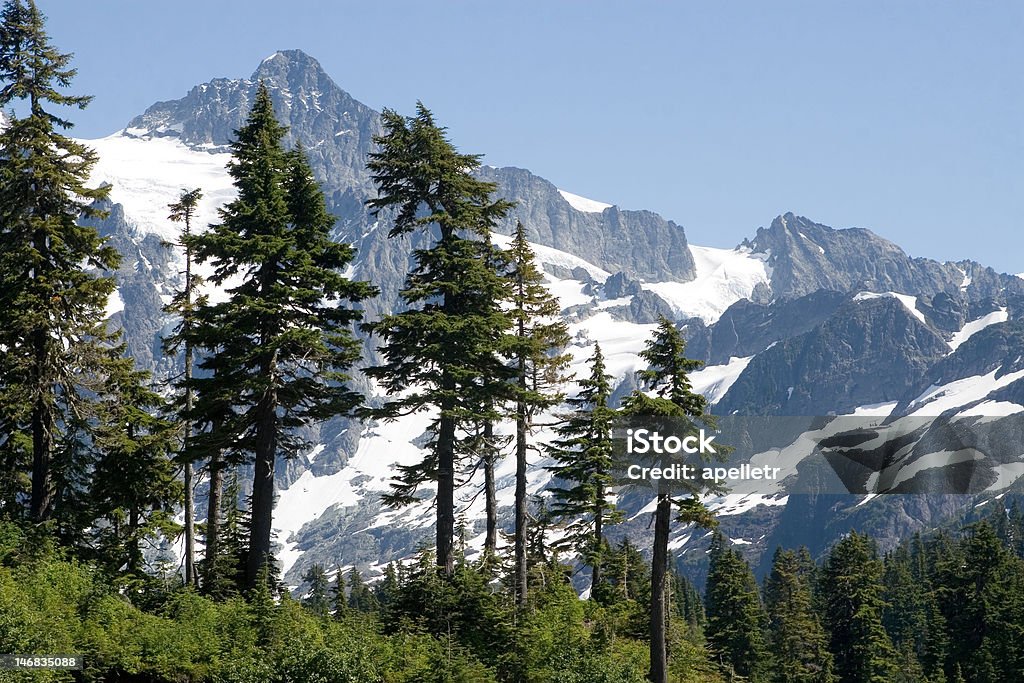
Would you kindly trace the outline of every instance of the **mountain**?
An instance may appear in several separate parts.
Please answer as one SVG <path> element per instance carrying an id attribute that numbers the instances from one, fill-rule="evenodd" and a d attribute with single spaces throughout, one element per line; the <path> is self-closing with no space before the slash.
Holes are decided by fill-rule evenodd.
<path id="1" fill-rule="evenodd" d="M 690 378 L 723 415 L 771 420 L 780 415 L 803 418 L 745 435 L 751 462 L 777 465 L 786 475 L 776 483 L 711 499 L 726 534 L 756 563 L 778 543 L 804 543 L 818 553 L 851 528 L 872 532 L 891 545 L 915 529 L 939 526 L 981 502 L 1018 486 L 1023 469 L 1009 448 L 989 448 L 981 459 L 954 463 L 932 443 L 940 428 L 920 424 L 903 439 L 904 450 L 884 453 L 860 444 L 865 469 L 853 477 L 812 445 L 877 423 L 886 428 L 923 415 L 965 415 L 979 434 L 1016 432 L 1014 417 L 1024 411 L 1024 280 L 969 261 L 946 263 L 909 257 L 896 245 L 863 228 L 835 229 L 787 212 L 734 249 L 692 245 L 684 228 L 651 212 L 628 210 L 568 193 L 526 169 L 482 167 L 477 172 L 517 206 L 493 237 L 503 246 L 517 219 L 525 224 L 571 332 L 572 370 L 581 376 L 596 342 L 601 343 L 620 398 L 633 388 L 640 352 L 661 313 L 677 321 L 688 340 L 690 354 L 708 363 Z M 162 378 L 174 367 L 161 353 L 159 339 L 176 323 L 160 311 L 180 279 L 180 254 L 166 246 L 179 228 L 166 220 L 167 206 L 183 188 L 203 188 L 197 226 L 217 221 L 217 209 L 234 195 L 226 170 L 232 131 L 241 125 L 259 80 L 269 85 L 279 118 L 289 127 L 289 143 L 303 145 L 338 220 L 334 234 L 359 249 L 352 276 L 380 285 L 382 295 L 365 306 L 368 320 L 394 308 L 418 238 L 387 239 L 390 215 L 371 216 L 364 203 L 376 193 L 364 163 L 380 125 L 380 115 L 338 87 L 312 57 L 294 49 L 269 56 L 248 79 L 218 79 L 196 86 L 180 99 L 156 103 L 109 138 L 87 141 L 100 155 L 93 180 L 112 183 L 110 214 L 98 227 L 125 256 L 108 313 L 125 331 L 131 354 Z M 390 422 L 329 421 L 305 435 L 317 446 L 303 457 L 279 463 L 275 523 L 286 580 L 295 586 L 311 562 L 373 570 L 411 554 L 432 532 L 433 513 L 428 500 L 399 511 L 382 508 L 379 499 L 397 465 L 420 460 L 430 415 L 417 415 Z M 973 490 L 971 496 L 873 495 L 881 481 L 907 486 L 968 465 L 987 491 Z M 619 492 L 629 520 L 612 531 L 645 541 L 651 501 L 649 491 L 634 489 Z M 678 560 L 699 580 L 706 539 L 692 529 L 677 528 L 671 546 Z M 471 553 L 482 545 L 483 501 L 469 485 L 459 493 Z M 510 529 L 514 463 L 506 458 L 498 468 L 499 523 Z M 540 455 L 531 457 L 530 493 L 543 492 L 549 477 Z M 534 434 L 539 442 L 552 436 L 545 426 Z M 839 480 L 856 494 L 834 490 Z"/>

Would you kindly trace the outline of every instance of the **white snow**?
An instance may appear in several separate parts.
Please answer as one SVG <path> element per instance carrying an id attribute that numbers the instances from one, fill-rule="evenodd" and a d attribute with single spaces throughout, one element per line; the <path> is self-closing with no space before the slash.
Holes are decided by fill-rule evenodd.
<path id="1" fill-rule="evenodd" d="M 987 491 L 995 491 L 1003 489 L 1007 487 L 1024 475 L 1024 462 L 1013 462 L 994 466 L 992 469 L 998 479 L 985 490 Z"/>
<path id="2" fill-rule="evenodd" d="M 109 318 L 115 314 L 124 310 L 124 302 L 121 296 L 119 289 L 115 289 L 109 296 L 107 305 L 105 311 L 105 318 Z"/>
<path id="3" fill-rule="evenodd" d="M 886 417 L 890 415 L 898 402 L 896 401 L 882 403 L 870 404 L 857 407 L 850 415 L 860 417 Z"/>
<path id="4" fill-rule="evenodd" d="M 325 444 L 317 444 L 311 451 L 307 456 L 308 461 L 311 463 L 315 462 L 316 458 L 323 452 L 325 448 Z"/>
<path id="5" fill-rule="evenodd" d="M 598 267 L 575 255 L 550 247 L 531 242 L 530 247 L 534 252 L 537 263 L 559 266 L 571 270 L 578 267 L 586 270 L 595 281 L 602 282 L 610 276 L 609 272 Z M 492 243 L 503 249 L 509 248 L 512 240 L 511 236 L 495 233 L 491 233 Z"/>
<path id="6" fill-rule="evenodd" d="M 356 452 L 341 470 L 333 474 L 317 477 L 309 469 L 287 488 L 279 491 L 274 513 L 274 528 L 278 538 L 285 546 L 280 555 L 283 573 L 287 572 L 301 553 L 292 537 L 308 522 L 317 519 L 334 506 L 354 506 L 362 499 L 375 496 L 388 489 L 396 464 L 411 464 L 422 459 L 422 451 L 411 442 L 425 431 L 432 419 L 430 413 L 420 413 L 398 421 L 382 423 L 365 431 Z M 365 478 L 359 485 L 351 484 L 357 478 Z M 382 516 L 381 525 L 387 523 L 386 514 Z M 321 452 L 315 447 L 311 455 Z"/>
<path id="7" fill-rule="evenodd" d="M 597 201 L 559 189 L 559 194 L 569 203 L 571 207 L 579 211 L 587 213 L 602 213 L 605 209 L 613 207 L 613 205 Z"/>
<path id="8" fill-rule="evenodd" d="M 769 506 L 785 506 L 788 500 L 788 496 L 776 497 L 772 495 L 760 494 L 738 494 L 733 493 L 718 497 L 706 498 L 704 501 L 712 512 L 719 516 L 727 516 L 740 514 L 760 505 Z"/>
<path id="9" fill-rule="evenodd" d="M 1015 403 L 1004 401 L 985 401 L 957 414 L 958 416 L 969 417 L 1001 418 L 1019 413 L 1024 411 L 1024 407 Z"/>
<path id="10" fill-rule="evenodd" d="M 657 324 L 639 324 L 615 319 L 609 312 L 602 310 L 585 320 L 570 324 L 569 331 L 571 338 L 584 340 L 588 343 L 576 343 L 568 350 L 574 355 L 570 371 L 575 372 L 577 379 L 589 375 L 589 363 L 593 353 L 593 342 L 599 343 L 605 358 L 607 373 L 620 380 L 627 374 L 639 369 L 642 364 L 639 353 L 657 328 Z"/>
<path id="11" fill-rule="evenodd" d="M 962 329 L 953 335 L 949 342 L 950 349 L 955 350 L 972 336 L 983 329 L 991 325 L 1006 322 L 1008 319 L 1008 314 L 1005 307 L 992 312 L 973 321 L 966 323 Z"/>
<path id="12" fill-rule="evenodd" d="M 159 138 L 145 139 L 131 136 L 123 131 L 101 139 L 81 141 L 97 152 L 99 158 L 91 174 L 92 184 L 111 183 L 111 201 L 123 204 L 127 219 L 141 232 L 154 234 L 166 240 L 176 239 L 182 227 L 168 220 L 168 205 L 178 200 L 183 189 L 201 188 L 203 193 L 192 228 L 200 232 L 209 224 L 218 220 L 217 210 L 237 194 L 225 169 L 231 154 L 195 150 L 175 139 Z"/>
<path id="13" fill-rule="evenodd" d="M 668 303 L 679 318 L 698 317 L 708 324 L 715 322 L 729 306 L 742 299 L 749 298 L 758 283 L 768 284 L 770 280 L 770 270 L 766 263 L 767 255 L 753 253 L 747 248 L 725 249 L 689 245 L 696 265 L 696 278 L 689 282 L 644 283 L 643 287 L 656 293 Z"/>
<path id="14" fill-rule="evenodd" d="M 750 362 L 754 356 L 744 357 L 730 357 L 728 364 L 708 366 L 690 374 L 689 378 L 692 386 L 695 391 L 704 395 L 711 404 L 717 403 L 726 393 Z"/>
<path id="15" fill-rule="evenodd" d="M 854 296 L 853 301 L 861 301 L 882 298 L 896 298 L 903 304 L 908 311 L 923 323 L 927 324 L 924 314 L 917 308 L 917 297 L 909 295 L 894 292 L 876 293 L 866 292 L 861 292 Z"/>
<path id="16" fill-rule="evenodd" d="M 918 407 L 910 414 L 920 416 L 937 416 L 948 410 L 984 399 L 991 393 L 1024 377 L 1024 370 L 1005 374 L 996 379 L 999 368 L 983 376 L 979 375 L 953 381 L 940 386 L 932 386 L 911 402 L 910 407 Z"/>

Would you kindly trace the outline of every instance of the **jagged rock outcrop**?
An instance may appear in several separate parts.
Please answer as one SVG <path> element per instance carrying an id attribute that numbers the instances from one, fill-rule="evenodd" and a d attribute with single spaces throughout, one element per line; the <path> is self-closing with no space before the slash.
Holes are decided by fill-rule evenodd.
<path id="1" fill-rule="evenodd" d="M 846 292 L 862 291 L 931 294 L 946 291 L 957 291 L 963 286 L 982 296 L 994 296 L 1007 286 L 1017 287 L 1009 278 L 972 262 L 942 263 L 930 259 L 909 257 L 899 246 L 863 228 L 852 228 L 837 230 L 790 213 L 775 218 L 769 228 L 759 228 L 753 240 L 745 241 L 745 245 L 757 252 L 769 254 L 768 263 L 772 270 L 771 289 L 776 297 L 790 298 L 797 297 L 822 289 Z"/>
<path id="2" fill-rule="evenodd" d="M 756 356 L 745 369 L 716 407 L 716 411 L 724 414 L 761 415 L 817 415 L 842 414 L 864 404 L 899 400 L 932 364 L 950 351 L 948 345 L 937 332 L 917 318 L 895 297 L 881 297 L 862 301 L 849 300 L 822 324 L 805 333 L 778 343 Z"/>

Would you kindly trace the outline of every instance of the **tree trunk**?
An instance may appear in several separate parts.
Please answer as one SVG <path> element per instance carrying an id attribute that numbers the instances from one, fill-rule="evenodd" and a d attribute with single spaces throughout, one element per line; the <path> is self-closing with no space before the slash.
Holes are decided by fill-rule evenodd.
<path id="1" fill-rule="evenodd" d="M 221 505 L 224 475 L 224 464 L 220 453 L 216 453 L 211 457 L 209 465 L 210 475 L 205 542 L 206 575 L 204 579 L 208 591 L 212 590 L 218 582 L 217 571 L 217 557 L 219 550 L 221 518 Z"/>
<path id="2" fill-rule="evenodd" d="M 439 423 L 437 449 L 438 465 L 437 476 L 438 482 L 436 528 L 436 543 L 437 565 L 448 578 L 454 574 L 454 560 L 453 547 L 455 516 L 454 505 L 454 474 L 455 456 L 454 452 L 455 430 L 455 419 L 442 413 Z M 446 378 L 446 385 L 452 382 Z"/>
<path id="3" fill-rule="evenodd" d="M 497 529 L 496 490 L 494 475 L 496 456 L 493 440 L 493 423 L 489 421 L 484 424 L 484 461 L 486 528 L 484 548 L 484 557 L 489 559 L 494 557 L 496 552 Z"/>
<path id="4" fill-rule="evenodd" d="M 189 587 L 196 585 L 197 581 L 195 569 L 195 515 L 193 469 L 192 463 L 189 461 L 184 464 L 184 534 L 185 540 L 184 557 L 185 585 Z M 193 401 L 191 382 L 193 373 L 193 350 L 191 342 L 186 339 L 184 365 L 185 397 L 185 410 L 187 416 L 191 416 Z M 186 249 L 185 290 L 185 310 L 183 328 L 186 332 L 191 326 L 192 283 L 191 278 L 191 251 Z M 187 417 L 184 424 L 183 450 L 188 458 L 188 449 L 192 428 L 191 417 Z M 186 235 L 190 234 L 190 222 L 186 217 Z"/>
<path id="5" fill-rule="evenodd" d="M 526 441 L 526 404 L 520 400 L 517 405 L 516 436 L 516 475 L 515 498 L 515 537 L 514 541 L 515 567 L 515 585 L 516 603 L 518 607 L 526 607 L 528 586 L 527 581 L 526 542 L 527 524 L 527 480 Z M 521 384 L 525 382 L 525 373 L 521 373 Z"/>
<path id="6" fill-rule="evenodd" d="M 33 339 L 36 389 L 39 393 L 32 410 L 32 448 L 33 460 L 30 509 L 31 518 L 37 522 L 45 521 L 51 516 L 53 495 L 51 466 L 53 445 L 54 416 L 51 403 L 52 389 L 45 381 L 45 370 L 48 352 L 48 342 L 45 330 L 35 330 Z"/>
<path id="7" fill-rule="evenodd" d="M 127 563 L 129 573 L 135 574 L 140 571 L 142 564 L 142 557 L 140 549 L 139 536 L 140 513 L 137 505 L 132 503 L 129 513 L 128 530 L 127 553 L 128 559 Z"/>
<path id="8" fill-rule="evenodd" d="M 671 513 L 671 500 L 667 494 L 659 494 L 655 517 L 655 529 L 651 576 L 650 646 L 650 669 L 648 677 L 652 683 L 667 683 L 666 613 L 665 590 L 667 568 L 669 532 Z"/>
<path id="9" fill-rule="evenodd" d="M 594 520 L 594 536 L 593 540 L 594 546 L 594 558 L 592 562 L 592 580 L 591 585 L 590 598 L 594 600 L 595 594 L 603 580 L 602 573 L 603 527 L 603 499 L 604 493 L 602 488 L 597 493 L 598 499 L 598 503 Z"/>
<path id="10" fill-rule="evenodd" d="M 185 585 L 192 586 L 196 585 L 195 562 L 195 533 L 194 510 L 194 474 L 191 462 L 186 462 L 184 466 L 183 482 L 184 486 L 184 534 L 185 538 L 184 559 Z"/>
<path id="11" fill-rule="evenodd" d="M 276 380 L 276 352 L 265 372 L 271 377 L 271 387 L 266 391 L 259 404 L 257 418 L 251 524 L 249 550 L 246 566 L 246 585 L 251 589 L 257 585 L 261 569 L 271 561 L 271 532 L 274 501 L 274 471 L 277 446 L 277 421 L 276 417 L 277 393 L 273 386 Z"/>

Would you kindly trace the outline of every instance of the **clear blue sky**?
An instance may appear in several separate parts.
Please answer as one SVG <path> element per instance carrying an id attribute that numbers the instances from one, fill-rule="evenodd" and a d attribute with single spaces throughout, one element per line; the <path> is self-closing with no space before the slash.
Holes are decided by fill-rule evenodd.
<path id="1" fill-rule="evenodd" d="M 731 247 L 779 214 L 790 210 L 835 227 L 863 226 L 899 243 L 912 255 L 946 259 L 972 258 L 1007 272 L 1024 272 L 1024 7 L 1022 2 L 784 2 L 485 2 L 196 0 L 39 0 L 56 46 L 76 54 L 77 91 L 96 95 L 91 108 L 75 115 L 77 136 L 94 137 L 112 133 L 154 101 L 181 97 L 192 85 L 217 77 L 248 77 L 264 57 L 279 49 L 300 48 L 317 58 L 340 85 L 369 106 L 411 112 L 417 98 L 432 108 L 462 151 L 484 153 L 486 164 L 525 166 L 566 190 L 629 208 L 649 208 L 685 226 L 692 243 Z"/>

